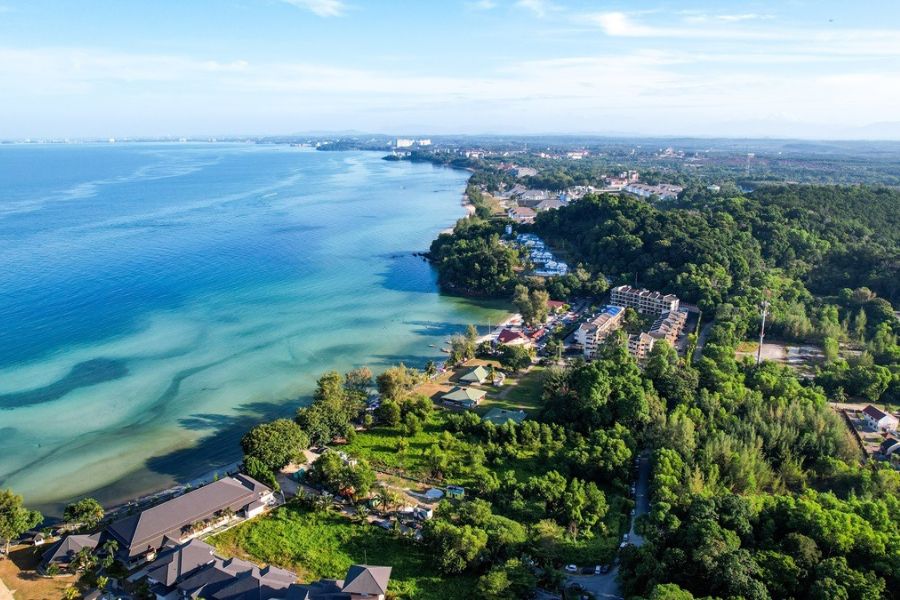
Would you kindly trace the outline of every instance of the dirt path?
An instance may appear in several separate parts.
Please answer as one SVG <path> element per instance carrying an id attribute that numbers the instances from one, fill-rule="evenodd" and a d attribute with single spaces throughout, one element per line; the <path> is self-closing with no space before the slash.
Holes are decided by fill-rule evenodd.
<path id="1" fill-rule="evenodd" d="M 14 600 L 12 594 L 3 582 L 4 581 L 0 580 L 0 600 Z"/>

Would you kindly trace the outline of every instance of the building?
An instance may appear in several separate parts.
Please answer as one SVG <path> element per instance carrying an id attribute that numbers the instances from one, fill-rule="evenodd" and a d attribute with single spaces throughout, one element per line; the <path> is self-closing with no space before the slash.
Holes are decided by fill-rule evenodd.
<path id="1" fill-rule="evenodd" d="M 515 175 L 520 178 L 534 176 L 538 173 L 537 169 L 529 167 L 515 167 L 514 170 Z"/>
<path id="2" fill-rule="evenodd" d="M 520 331 L 516 331 L 508 329 L 502 329 L 498 335 L 496 340 L 498 345 L 525 345 L 530 343 L 531 341 L 525 334 Z"/>
<path id="3" fill-rule="evenodd" d="M 548 200 L 550 197 L 549 191 L 544 190 L 529 189 L 518 195 L 517 200 L 519 206 L 534 208 L 544 201 Z"/>
<path id="4" fill-rule="evenodd" d="M 564 206 L 566 206 L 564 202 L 558 198 L 548 198 L 541 201 L 534 207 L 537 212 L 545 211 L 550 210 L 555 210 Z"/>
<path id="5" fill-rule="evenodd" d="M 900 439 L 890 435 L 887 435 L 879 448 L 879 451 L 883 456 L 888 457 L 892 456 L 900 450 Z"/>
<path id="6" fill-rule="evenodd" d="M 893 415 L 886 413 L 871 405 L 867 405 L 862 412 L 863 416 L 868 426 L 877 431 L 884 431 L 893 432 L 897 430 L 898 426 L 898 418 Z"/>
<path id="7" fill-rule="evenodd" d="M 352 565 L 343 580 L 322 580 L 309 584 L 299 584 L 293 572 L 270 566 L 263 567 L 238 559 L 224 559 L 216 555 L 210 545 L 198 540 L 193 540 L 185 544 L 166 546 L 144 572 L 144 577 L 157 600 L 182 600 L 200 598 L 211 600 L 384 600 L 389 583 L 391 568 L 363 565 Z"/>
<path id="8" fill-rule="evenodd" d="M 146 558 L 152 560 L 159 549 L 167 545 L 184 541 L 203 531 L 196 526 L 231 514 L 243 513 L 247 518 L 258 514 L 273 498 L 271 489 L 246 475 L 240 474 L 224 478 L 145 510 L 114 522 L 106 529 L 105 536 L 115 540 L 119 546 L 119 556 L 126 562 L 138 561 Z"/>
<path id="9" fill-rule="evenodd" d="M 417 144 L 421 147 L 431 146 L 433 144 L 432 143 L 431 139 L 427 138 L 417 139 Z"/>
<path id="10" fill-rule="evenodd" d="M 686 324 L 687 318 L 687 313 L 683 311 L 677 310 L 664 313 L 655 321 L 648 332 L 649 335 L 658 340 L 664 340 L 674 346 L 677 339 Z"/>
<path id="11" fill-rule="evenodd" d="M 630 335 L 628 339 L 628 351 L 635 357 L 639 364 L 643 364 L 649 355 L 655 345 L 656 339 L 647 333 L 641 332 L 640 334 L 634 335 Z"/>
<path id="12" fill-rule="evenodd" d="M 74 558 L 82 549 L 87 548 L 92 551 L 98 547 L 101 537 L 100 533 L 89 535 L 68 535 L 61 539 L 50 547 L 42 556 L 41 569 L 44 570 L 52 564 L 54 564 L 61 569 L 67 569 Z"/>
<path id="13" fill-rule="evenodd" d="M 490 373 L 488 369 L 483 366 L 477 366 L 459 378 L 460 380 L 468 383 L 475 383 L 482 384 L 490 377 Z"/>
<path id="14" fill-rule="evenodd" d="M 631 307 L 641 313 L 658 314 L 677 311 L 679 307 L 679 299 L 673 294 L 664 295 L 659 292 L 652 292 L 646 289 L 639 289 L 626 285 L 622 285 L 611 289 L 611 304 L 616 306 Z"/>
<path id="15" fill-rule="evenodd" d="M 416 140 L 404 138 L 397 138 L 395 142 L 395 148 L 406 148 L 414 146 Z"/>
<path id="16" fill-rule="evenodd" d="M 521 224 L 526 224 L 533 223 L 536 215 L 535 211 L 532 208 L 516 206 L 508 209 L 508 217 L 514 221 Z"/>
<path id="17" fill-rule="evenodd" d="M 491 408 L 482 418 L 483 421 L 494 423 L 496 425 L 501 425 L 510 420 L 517 424 L 521 423 L 528 415 L 522 410 L 510 410 L 499 408 Z"/>
<path id="18" fill-rule="evenodd" d="M 624 191 L 642 198 L 648 198 L 655 196 L 663 200 L 675 200 L 684 189 L 680 186 L 666 184 L 652 185 L 637 183 L 631 183 L 623 187 Z"/>
<path id="19" fill-rule="evenodd" d="M 601 313 L 585 323 L 581 324 L 575 333 L 575 339 L 582 346 L 584 357 L 590 359 L 595 358 L 598 347 L 609 334 L 619 328 L 624 314 L 624 309 L 619 306 L 606 306 Z"/>
<path id="20" fill-rule="evenodd" d="M 441 400 L 446 404 L 466 409 L 470 409 L 475 408 L 486 395 L 485 391 L 467 387 L 457 386 L 447 393 L 441 396 Z"/>

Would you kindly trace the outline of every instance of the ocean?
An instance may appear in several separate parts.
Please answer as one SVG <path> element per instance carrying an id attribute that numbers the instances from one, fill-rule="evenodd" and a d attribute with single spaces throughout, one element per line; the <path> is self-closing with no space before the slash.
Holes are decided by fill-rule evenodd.
<path id="1" fill-rule="evenodd" d="M 0 485 L 24 495 L 27 503 L 54 515 L 66 501 L 89 494 L 109 505 L 187 480 L 240 458 L 239 437 L 256 422 L 291 414 L 308 399 L 320 373 L 366 365 L 376 371 L 399 362 L 417 366 L 443 357 L 439 350 L 445 338 L 472 323 L 485 327 L 505 312 L 438 293 L 433 269 L 413 252 L 426 250 L 432 238 L 466 214 L 460 203 L 467 173 L 424 164 L 384 161 L 378 153 L 317 151 L 283 145 L 133 143 L 68 145 L 0 145 Z"/>

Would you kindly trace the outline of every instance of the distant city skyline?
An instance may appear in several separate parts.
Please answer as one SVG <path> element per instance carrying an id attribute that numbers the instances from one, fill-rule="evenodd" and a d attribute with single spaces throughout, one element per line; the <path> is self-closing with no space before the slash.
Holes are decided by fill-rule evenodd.
<path id="1" fill-rule="evenodd" d="M 349 130 L 400 135 L 483 134 L 572 134 L 656 136 L 793 137 L 828 139 L 900 139 L 900 5 L 887 1 L 851 3 L 795 0 L 734 2 L 507 0 L 465 0 L 419 3 L 354 0 L 194 0 L 187 2 L 0 0 L 0 139 L 51 138 L 266 135 Z"/>

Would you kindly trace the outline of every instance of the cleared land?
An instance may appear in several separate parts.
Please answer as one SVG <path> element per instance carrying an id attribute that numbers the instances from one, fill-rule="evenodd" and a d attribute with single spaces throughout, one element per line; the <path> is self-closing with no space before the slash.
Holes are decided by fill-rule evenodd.
<path id="1" fill-rule="evenodd" d="M 64 589 L 73 585 L 77 579 L 73 576 L 60 576 L 52 578 L 42 576 L 35 570 L 40 560 L 41 555 L 49 548 L 49 544 L 37 547 L 25 546 L 15 547 L 11 550 L 10 558 L 0 560 L 0 578 L 16 600 L 44 600 L 63 597 Z M 4 593 L 0 590 L 0 600 Z"/>

